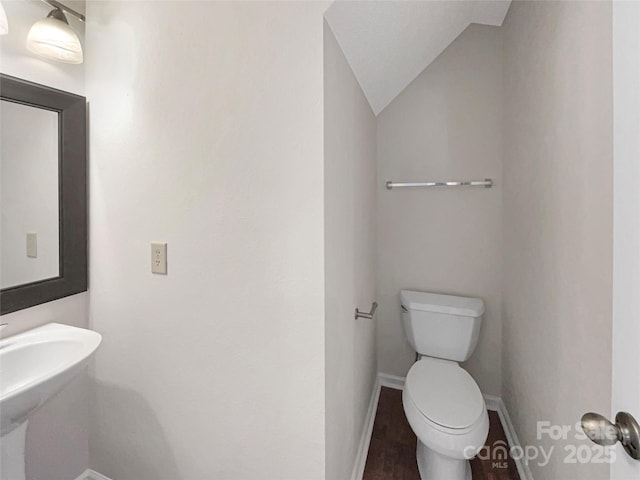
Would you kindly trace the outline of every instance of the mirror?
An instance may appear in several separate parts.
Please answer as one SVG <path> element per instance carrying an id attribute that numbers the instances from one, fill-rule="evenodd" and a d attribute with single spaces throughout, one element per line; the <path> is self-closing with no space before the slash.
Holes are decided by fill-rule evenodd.
<path id="1" fill-rule="evenodd" d="M 86 140 L 86 98 L 1 74 L 0 76 L 0 314 L 5 314 L 87 290 Z"/>
<path id="2" fill-rule="evenodd" d="M 58 113 L 51 111 L 2 99 L 0 105 L 0 284 L 2 289 L 35 282 L 59 276 L 58 154 Z"/>

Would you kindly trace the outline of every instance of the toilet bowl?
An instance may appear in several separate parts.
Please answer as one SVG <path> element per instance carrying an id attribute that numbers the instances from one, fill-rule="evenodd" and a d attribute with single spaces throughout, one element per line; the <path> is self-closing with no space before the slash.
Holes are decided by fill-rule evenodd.
<path id="1" fill-rule="evenodd" d="M 406 380 L 403 395 L 403 404 L 406 417 L 417 438 L 417 463 L 422 480 L 472 480 L 469 459 L 474 457 L 483 446 L 488 434 L 489 422 L 485 402 L 477 385 L 471 376 L 455 362 L 427 357 L 423 357 L 420 361 L 416 362 L 410 370 Z"/>
<path id="2" fill-rule="evenodd" d="M 420 359 L 412 366 L 407 375 L 403 392 L 403 405 L 406 417 L 417 438 L 417 463 L 422 480 L 471 480 L 471 470 L 469 460 L 475 456 L 483 446 L 487 438 L 489 426 L 488 414 L 482 393 L 473 378 L 457 362 L 466 361 L 472 354 L 477 344 L 482 316 L 484 312 L 484 302 L 480 299 L 411 291 L 401 291 L 401 300 L 403 324 L 408 341 L 419 355 Z"/>

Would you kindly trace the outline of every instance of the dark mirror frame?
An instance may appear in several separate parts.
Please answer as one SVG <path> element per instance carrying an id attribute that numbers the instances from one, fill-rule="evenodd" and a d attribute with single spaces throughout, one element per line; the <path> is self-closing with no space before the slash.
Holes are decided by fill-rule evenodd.
<path id="1" fill-rule="evenodd" d="M 0 73 L 0 99 L 57 112 L 59 116 L 59 188 L 59 276 L 0 290 L 0 315 L 13 312 L 82 292 L 87 290 L 87 142 L 86 98 L 73 94 L 6 75 Z"/>

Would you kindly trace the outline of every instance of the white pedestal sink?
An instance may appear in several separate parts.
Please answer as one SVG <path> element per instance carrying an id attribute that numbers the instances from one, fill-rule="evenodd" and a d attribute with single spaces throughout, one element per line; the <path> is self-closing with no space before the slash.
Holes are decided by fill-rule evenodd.
<path id="1" fill-rule="evenodd" d="M 25 480 L 25 442 L 28 419 L 32 413 L 58 392 L 87 365 L 88 361 L 101 342 L 101 335 L 89 330 L 53 323 L 4 339 L 0 340 L 0 424 L 1 480 Z"/>

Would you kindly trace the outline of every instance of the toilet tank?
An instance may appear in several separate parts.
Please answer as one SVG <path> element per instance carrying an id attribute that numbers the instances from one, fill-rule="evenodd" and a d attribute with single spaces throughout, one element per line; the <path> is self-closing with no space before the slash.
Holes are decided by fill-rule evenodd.
<path id="1" fill-rule="evenodd" d="M 461 362 L 465 361 L 471 356 L 477 344 L 484 307 L 484 303 L 482 299 L 403 290 L 401 294 L 402 317 L 406 336 L 409 342 L 416 352 L 422 355 Z"/>

